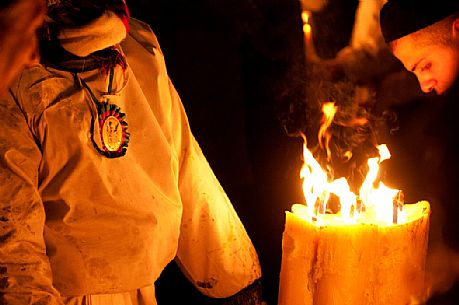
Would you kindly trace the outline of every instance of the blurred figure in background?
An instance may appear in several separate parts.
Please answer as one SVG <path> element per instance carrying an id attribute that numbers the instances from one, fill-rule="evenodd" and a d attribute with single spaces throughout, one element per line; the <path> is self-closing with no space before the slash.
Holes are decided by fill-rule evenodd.
<path id="1" fill-rule="evenodd" d="M 0 4 L 0 73 L 1 77 L 0 84 L 0 96 L 4 95 L 6 90 L 17 74 L 26 66 L 38 61 L 38 55 L 36 31 L 42 23 L 45 15 L 46 7 L 44 0 L 3 0 Z"/>

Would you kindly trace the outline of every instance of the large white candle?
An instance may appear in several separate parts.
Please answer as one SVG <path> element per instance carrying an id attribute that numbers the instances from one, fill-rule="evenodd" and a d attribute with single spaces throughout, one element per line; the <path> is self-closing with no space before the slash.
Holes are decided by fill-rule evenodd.
<path id="1" fill-rule="evenodd" d="M 366 223 L 364 218 L 353 224 L 345 223 L 334 215 L 323 215 L 320 223 L 312 221 L 307 209 L 294 206 L 292 212 L 286 212 L 286 222 L 282 245 L 282 263 L 280 276 L 279 305 L 397 305 L 418 304 L 426 298 L 425 271 L 430 209 L 428 202 L 424 201 L 404 206 L 405 218 L 403 222 L 391 225 Z"/>

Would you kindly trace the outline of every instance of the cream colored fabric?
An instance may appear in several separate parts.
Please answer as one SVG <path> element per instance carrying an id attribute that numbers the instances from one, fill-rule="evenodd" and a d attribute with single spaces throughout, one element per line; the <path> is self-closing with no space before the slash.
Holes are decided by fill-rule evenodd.
<path id="1" fill-rule="evenodd" d="M 133 291 L 129 292 L 113 294 L 109 294 L 93 295 L 73 297 L 67 297 L 62 299 L 65 305 L 156 305 L 155 293 L 155 289 L 154 285 L 152 285 Z"/>
<path id="2" fill-rule="evenodd" d="M 386 47 L 381 31 L 379 23 L 379 13 L 381 8 L 386 1 L 382 0 L 360 0 L 356 13 L 354 26 L 350 46 L 356 50 L 363 50 L 375 56 L 377 55 L 380 50 Z"/>
<path id="3" fill-rule="evenodd" d="M 64 29 L 59 32 L 58 38 L 63 48 L 69 52 L 80 57 L 86 57 L 92 53 L 120 43 L 124 39 L 126 38 L 126 29 L 121 19 L 114 13 L 110 11 L 106 11 L 103 15 L 86 26 L 75 28 Z"/>
<path id="4" fill-rule="evenodd" d="M 261 276 L 259 263 L 251 241 L 225 193 L 218 182 L 191 132 L 181 101 L 167 74 L 164 61 L 155 37 L 147 25 L 132 20 L 130 34 L 120 47 L 127 57 L 128 69 L 124 72 L 119 68 L 115 69 L 114 96 L 110 99 L 126 113 L 131 139 L 126 156 L 110 160 L 97 153 L 90 140 L 90 128 L 94 105 L 85 89 L 78 84 L 71 73 L 40 66 L 24 71 L 11 90 L 9 97 L 0 101 L 0 222 L 0 277 L 7 279 L 9 285 L 0 287 L 7 304 L 31 304 L 39 299 L 44 304 L 60 304 L 59 294 L 66 297 L 99 294 L 114 294 L 152 285 L 169 262 L 176 257 L 185 272 L 202 292 L 214 297 L 225 297 L 234 294 Z M 105 94 L 108 80 L 98 71 L 79 73 L 99 98 Z"/>

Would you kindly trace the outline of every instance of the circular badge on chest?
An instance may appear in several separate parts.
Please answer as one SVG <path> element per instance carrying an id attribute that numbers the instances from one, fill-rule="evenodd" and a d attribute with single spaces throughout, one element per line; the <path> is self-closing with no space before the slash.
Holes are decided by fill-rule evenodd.
<path id="1" fill-rule="evenodd" d="M 100 136 L 102 146 L 102 150 L 107 157 L 118 157 L 125 154 L 129 141 L 130 134 L 127 130 L 128 125 L 125 119 L 125 115 L 117 105 L 102 103 L 98 109 L 98 116 Z"/>

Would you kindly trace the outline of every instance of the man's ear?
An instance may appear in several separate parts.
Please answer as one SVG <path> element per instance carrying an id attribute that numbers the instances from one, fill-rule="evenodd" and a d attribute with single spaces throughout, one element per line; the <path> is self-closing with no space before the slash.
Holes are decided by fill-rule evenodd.
<path id="1" fill-rule="evenodd" d="M 459 17 L 458 17 L 453 21 L 452 28 L 452 37 L 455 39 L 459 39 Z"/>

